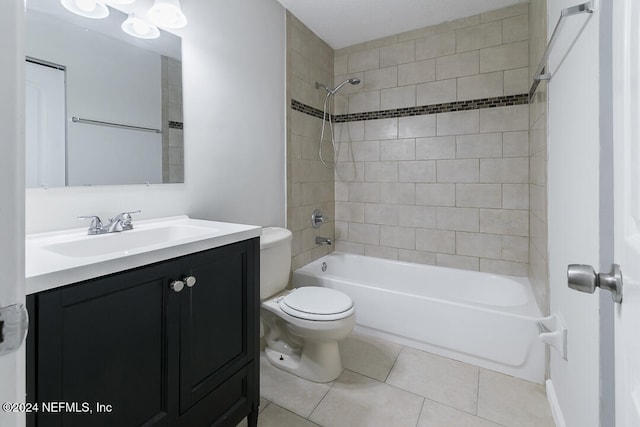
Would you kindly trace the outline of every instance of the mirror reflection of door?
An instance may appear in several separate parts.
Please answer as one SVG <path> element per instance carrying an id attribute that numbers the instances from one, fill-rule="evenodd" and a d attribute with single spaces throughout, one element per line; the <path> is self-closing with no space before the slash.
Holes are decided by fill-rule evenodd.
<path id="1" fill-rule="evenodd" d="M 26 129 L 26 187 L 51 187 L 64 186 L 66 182 L 66 148 L 65 125 L 65 72 L 63 68 L 27 60 L 26 65 Z"/>

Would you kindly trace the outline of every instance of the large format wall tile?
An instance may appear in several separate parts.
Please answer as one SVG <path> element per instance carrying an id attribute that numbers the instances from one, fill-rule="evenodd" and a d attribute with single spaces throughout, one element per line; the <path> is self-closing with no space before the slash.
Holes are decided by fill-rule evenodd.
<path id="1" fill-rule="evenodd" d="M 295 247 L 308 252 L 304 260 L 318 253 L 306 239 L 313 236 L 305 218 L 312 202 L 327 204 L 326 197 L 335 197 L 336 249 L 375 256 L 500 273 L 527 275 L 529 257 L 544 257 L 544 230 L 529 242 L 529 232 L 544 222 L 544 147 L 544 128 L 529 132 L 530 115 L 539 113 L 527 104 L 529 87 L 529 5 L 518 5 L 333 51 L 333 80 L 316 74 L 325 67 L 314 63 L 314 54 L 323 59 L 326 50 L 298 23 L 294 24 L 299 40 L 291 40 L 290 72 L 293 89 L 310 101 L 291 112 L 289 162 L 292 179 L 289 187 L 290 225 L 296 229 Z M 346 84 L 334 98 L 335 132 L 338 145 L 332 195 L 324 185 L 327 171 L 316 160 L 322 119 L 323 92 L 310 90 L 312 78 L 323 78 L 330 86 L 351 77 L 362 79 L 359 85 Z M 332 149 L 325 138 L 323 153 L 330 157 Z M 307 52 L 302 45 L 318 51 Z"/>

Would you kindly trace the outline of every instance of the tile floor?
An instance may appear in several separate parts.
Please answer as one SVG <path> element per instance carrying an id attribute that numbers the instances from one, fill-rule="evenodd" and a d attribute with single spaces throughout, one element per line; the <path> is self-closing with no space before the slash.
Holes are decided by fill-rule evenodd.
<path id="1" fill-rule="evenodd" d="M 313 426 L 336 427 L 376 427 L 554 427 L 543 386 L 361 334 L 354 333 L 341 343 L 344 370 L 341 376 L 332 383 L 320 384 L 307 381 L 273 367 L 265 358 L 261 356 L 261 405 L 258 425 L 262 427 L 296 427 Z M 239 426 L 247 426 L 244 420 Z"/>

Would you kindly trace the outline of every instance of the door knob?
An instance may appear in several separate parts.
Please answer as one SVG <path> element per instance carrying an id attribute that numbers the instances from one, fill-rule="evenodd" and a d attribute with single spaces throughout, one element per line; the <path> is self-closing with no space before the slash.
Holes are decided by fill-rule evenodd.
<path id="1" fill-rule="evenodd" d="M 196 278 L 193 276 L 188 276 L 182 279 L 182 280 L 186 285 L 188 288 L 193 287 L 196 283 Z"/>
<path id="2" fill-rule="evenodd" d="M 178 280 L 171 282 L 169 285 L 170 289 L 176 292 L 179 292 L 183 290 L 184 286 L 185 285 L 183 281 L 179 280 Z"/>
<path id="3" fill-rule="evenodd" d="M 572 289 L 582 292 L 589 293 L 593 293 L 596 287 L 611 291 L 613 302 L 622 303 L 622 297 L 623 281 L 620 266 L 616 264 L 612 264 L 611 269 L 609 273 L 596 273 L 592 266 L 588 265 L 574 264 L 570 264 L 567 271 L 568 286 Z"/>

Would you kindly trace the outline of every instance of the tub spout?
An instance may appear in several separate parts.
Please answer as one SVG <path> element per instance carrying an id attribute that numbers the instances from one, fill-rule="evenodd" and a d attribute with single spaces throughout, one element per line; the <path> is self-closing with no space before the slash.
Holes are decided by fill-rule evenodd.
<path id="1" fill-rule="evenodd" d="M 330 245 L 332 244 L 332 240 L 331 239 L 326 237 L 316 236 L 315 241 L 316 244 L 323 245 Z"/>

